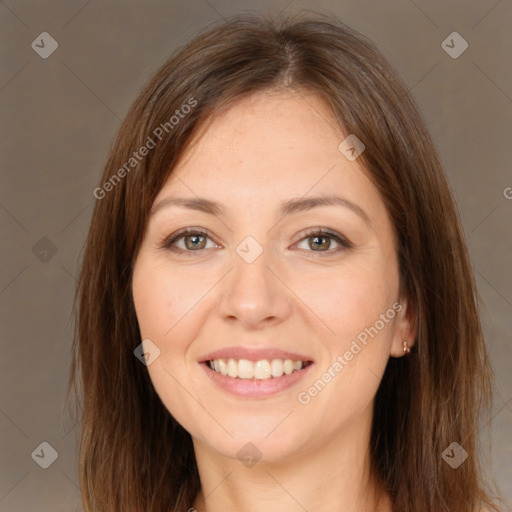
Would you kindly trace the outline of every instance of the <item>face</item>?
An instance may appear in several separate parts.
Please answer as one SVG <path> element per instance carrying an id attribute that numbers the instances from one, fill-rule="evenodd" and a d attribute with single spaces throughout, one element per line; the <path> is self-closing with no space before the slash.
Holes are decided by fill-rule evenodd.
<path id="1" fill-rule="evenodd" d="M 406 314 L 408 304 L 399 295 L 398 263 L 393 228 L 379 193 L 357 161 L 348 159 L 338 147 L 347 136 L 338 126 L 324 101 L 314 93 L 258 93 L 239 101 L 212 121 L 202 136 L 188 149 L 156 197 L 145 236 L 134 264 L 132 288 L 135 307 L 145 351 L 159 350 L 159 355 L 147 367 L 156 392 L 175 419 L 193 436 L 194 444 L 234 459 L 241 448 L 249 442 L 256 446 L 264 459 L 277 460 L 318 448 L 343 436 L 353 425 L 367 419 L 388 358 L 401 356 L 403 340 L 412 341 Z M 331 204 L 310 199 L 335 196 L 339 198 Z"/>

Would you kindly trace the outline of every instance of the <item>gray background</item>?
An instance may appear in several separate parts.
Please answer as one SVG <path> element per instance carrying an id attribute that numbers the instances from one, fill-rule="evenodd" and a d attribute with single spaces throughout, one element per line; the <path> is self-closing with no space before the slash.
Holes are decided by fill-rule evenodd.
<path id="1" fill-rule="evenodd" d="M 77 267 L 94 203 L 92 192 L 98 183 L 111 143 L 125 113 L 144 83 L 176 47 L 210 21 L 248 9 L 293 12 L 306 8 L 334 14 L 375 41 L 387 58 L 398 68 L 423 112 L 444 161 L 459 206 L 483 303 L 482 314 L 497 381 L 497 392 L 492 424 L 494 476 L 510 506 L 512 502 L 512 395 L 511 360 L 512 275 L 510 271 L 512 202 L 511 144 L 512 102 L 512 4 L 510 0 L 454 1 L 428 0 L 247 1 L 219 0 L 167 1 L 70 1 L 34 2 L 12 0 L 0 3 L 1 68 L 0 75 L 1 162 L 0 223 L 3 232 L 0 271 L 0 302 L 3 356 L 1 360 L 0 415 L 0 511 L 80 511 L 76 466 L 78 430 L 64 406 L 72 332 L 71 304 Z M 467 50 L 454 60 L 440 45 L 455 30 L 470 44 Z M 43 32 L 48 32 L 58 43 L 58 49 L 45 60 L 30 45 Z M 31 454 L 45 441 L 57 451 L 58 457 L 48 469 L 41 468 Z"/>

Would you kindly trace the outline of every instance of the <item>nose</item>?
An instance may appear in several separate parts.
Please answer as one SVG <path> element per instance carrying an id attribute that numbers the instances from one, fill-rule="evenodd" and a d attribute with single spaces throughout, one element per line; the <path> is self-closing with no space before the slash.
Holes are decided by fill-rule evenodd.
<path id="1" fill-rule="evenodd" d="M 221 282 L 222 286 L 221 296 L 219 300 L 219 313 L 223 319 L 232 323 L 239 322 L 245 329 L 259 329 L 278 324 L 289 316 L 292 308 L 291 293 L 283 282 L 277 277 L 277 273 L 265 249 L 255 261 L 249 262 L 235 252 L 233 256 L 233 268 Z"/>

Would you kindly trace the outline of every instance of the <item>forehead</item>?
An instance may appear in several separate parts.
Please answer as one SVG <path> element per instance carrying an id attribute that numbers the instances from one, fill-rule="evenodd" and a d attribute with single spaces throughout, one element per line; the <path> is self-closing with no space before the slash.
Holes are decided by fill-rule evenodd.
<path id="1" fill-rule="evenodd" d="M 184 153 L 157 197 L 156 202 L 169 195 L 206 196 L 233 204 L 238 201 L 241 208 L 268 208 L 270 202 L 280 203 L 291 198 L 326 193 L 341 193 L 366 202 L 379 200 L 378 193 L 357 161 L 349 161 L 337 148 L 346 136 L 324 100 L 316 93 L 305 91 L 282 91 L 278 92 L 259 92 L 238 101 L 222 113 L 213 117 L 206 127 Z"/>
<path id="2" fill-rule="evenodd" d="M 338 155 L 337 147 L 343 136 L 340 128 L 324 100 L 316 93 L 305 91 L 298 92 L 290 91 L 271 92 L 263 91 L 237 101 L 228 109 L 212 117 L 206 128 L 184 153 L 178 168 L 184 167 L 192 160 L 199 161 L 204 158 L 213 159 L 213 163 L 224 162 L 234 163 L 247 160 L 246 155 L 260 155 L 267 164 L 272 160 L 278 161 L 284 159 L 300 160 L 301 156 L 318 157 L 318 152 L 324 152 L 329 147 L 333 154 Z"/>

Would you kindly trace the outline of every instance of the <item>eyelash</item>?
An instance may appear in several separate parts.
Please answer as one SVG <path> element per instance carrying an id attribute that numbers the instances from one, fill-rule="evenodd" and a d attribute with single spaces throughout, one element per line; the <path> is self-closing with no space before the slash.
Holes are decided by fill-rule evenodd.
<path id="1" fill-rule="evenodd" d="M 341 246 L 332 250 L 320 251 L 316 251 L 310 250 L 305 252 L 312 252 L 311 257 L 319 257 L 322 253 L 330 255 L 336 254 L 344 250 L 351 248 L 352 244 L 345 238 L 341 235 L 337 233 L 324 228 L 316 228 L 303 234 L 303 236 L 297 243 L 312 237 L 317 236 L 326 238 L 330 238 L 336 241 Z M 206 249 L 193 250 L 181 249 L 172 245 L 186 236 L 195 235 L 203 236 L 210 239 L 212 238 L 209 233 L 200 229 L 186 228 L 164 239 L 161 244 L 161 248 L 165 249 L 178 254 L 200 252 Z"/>

